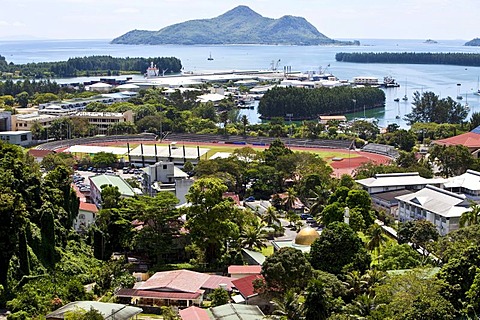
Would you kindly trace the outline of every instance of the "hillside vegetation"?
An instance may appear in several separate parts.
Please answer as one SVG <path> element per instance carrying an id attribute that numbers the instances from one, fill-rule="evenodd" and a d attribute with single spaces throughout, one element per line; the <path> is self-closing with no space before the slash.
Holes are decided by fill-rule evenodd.
<path id="1" fill-rule="evenodd" d="M 113 40 L 113 44 L 149 44 L 153 45 L 164 44 L 179 44 L 184 45 L 207 44 L 260 44 L 317 45 L 335 44 L 346 45 L 359 45 L 359 41 L 349 42 L 337 41 L 329 38 L 318 31 L 315 27 L 302 17 L 284 16 L 278 19 L 265 18 L 246 6 L 239 6 L 217 17 L 210 19 L 193 20 L 168 26 L 158 31 L 133 30 Z"/>

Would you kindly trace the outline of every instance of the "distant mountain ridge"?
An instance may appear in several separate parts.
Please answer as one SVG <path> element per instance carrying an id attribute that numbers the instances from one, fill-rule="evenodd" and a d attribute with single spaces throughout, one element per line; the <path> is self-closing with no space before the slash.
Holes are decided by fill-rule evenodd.
<path id="1" fill-rule="evenodd" d="M 193 20 L 168 26 L 158 31 L 133 30 L 111 41 L 115 44 L 149 44 L 153 45 L 162 44 L 176 44 L 185 45 L 206 44 L 210 45 L 221 44 L 259 44 L 274 45 L 278 44 L 285 45 L 327 45 L 331 44 L 342 45 L 359 45 L 359 41 L 339 41 L 328 38 L 320 32 L 304 18 L 286 15 L 278 19 L 266 18 L 246 6 L 239 6 L 217 17 L 209 19 Z"/>
<path id="2" fill-rule="evenodd" d="M 475 38 L 470 41 L 467 42 L 463 45 L 468 46 L 480 46 L 480 38 Z"/>

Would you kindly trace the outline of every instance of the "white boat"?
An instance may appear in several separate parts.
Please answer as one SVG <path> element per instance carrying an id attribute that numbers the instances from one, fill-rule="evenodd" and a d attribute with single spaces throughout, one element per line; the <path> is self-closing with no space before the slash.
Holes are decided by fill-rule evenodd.
<path id="1" fill-rule="evenodd" d="M 476 95 L 479 95 L 480 97 L 480 77 L 477 77 L 477 91 L 473 93 Z"/>
<path id="2" fill-rule="evenodd" d="M 405 94 L 403 98 L 401 99 L 404 101 L 408 101 L 407 90 L 408 82 L 406 78 L 405 87 Z"/>
<path id="3" fill-rule="evenodd" d="M 464 97 L 460 95 L 460 88 L 461 84 L 459 83 L 457 83 L 457 95 L 456 99 L 458 100 L 462 100 L 463 98 Z"/>
<path id="4" fill-rule="evenodd" d="M 211 55 L 211 53 L 210 53 L 208 58 L 206 59 L 210 61 L 214 60 L 214 59 Z"/>

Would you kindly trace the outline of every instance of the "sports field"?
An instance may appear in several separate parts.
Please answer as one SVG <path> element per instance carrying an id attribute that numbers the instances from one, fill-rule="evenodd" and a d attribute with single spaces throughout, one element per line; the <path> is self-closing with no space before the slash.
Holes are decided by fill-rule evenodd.
<path id="1" fill-rule="evenodd" d="M 359 151 L 354 150 L 350 151 L 343 149 L 317 148 L 292 147 L 291 150 L 298 151 L 311 152 L 317 154 L 330 164 L 334 170 L 333 175 L 338 177 L 343 174 L 352 174 L 355 169 L 362 164 L 371 161 L 375 163 L 387 163 L 391 160 L 386 156 Z M 210 158 L 217 153 L 232 153 L 237 149 L 244 147 L 244 145 L 238 145 L 219 143 L 203 143 L 176 141 L 177 148 L 184 145 L 190 147 L 197 146 L 210 149 L 206 155 L 206 158 Z M 108 142 L 91 144 L 97 146 L 122 147 L 126 147 L 126 142 L 122 141 L 120 142 Z M 130 150 L 140 145 L 140 141 L 131 141 L 129 142 Z M 256 146 L 246 145 L 258 150 L 263 150 L 269 146 Z M 172 142 L 157 142 L 157 146 L 167 146 Z M 145 144 L 153 144 L 153 142 L 143 142 Z"/>

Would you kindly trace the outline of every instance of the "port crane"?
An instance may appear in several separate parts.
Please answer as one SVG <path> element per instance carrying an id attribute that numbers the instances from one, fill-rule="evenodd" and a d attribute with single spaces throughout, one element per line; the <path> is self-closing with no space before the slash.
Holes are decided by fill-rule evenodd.
<path id="1" fill-rule="evenodd" d="M 277 71 L 279 63 L 280 63 L 281 59 L 276 60 L 278 61 L 272 60 L 271 65 L 271 70 L 273 71 Z"/>

